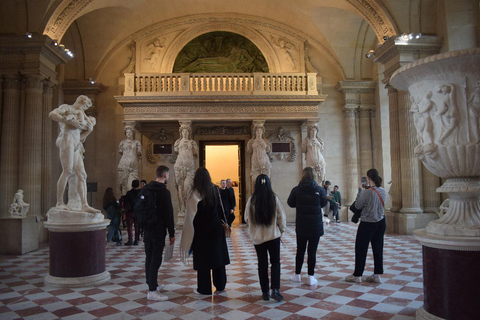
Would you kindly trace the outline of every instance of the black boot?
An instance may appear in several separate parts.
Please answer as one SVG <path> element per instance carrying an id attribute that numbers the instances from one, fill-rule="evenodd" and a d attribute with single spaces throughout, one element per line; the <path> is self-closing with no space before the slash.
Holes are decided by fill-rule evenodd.
<path id="1" fill-rule="evenodd" d="M 269 292 L 263 292 L 262 295 L 262 300 L 267 301 L 271 300 L 270 299 L 270 295 Z"/>
<path id="2" fill-rule="evenodd" d="M 280 294 L 279 289 L 272 289 L 271 297 L 276 300 L 279 301 L 279 302 L 284 300 L 283 296 Z"/>

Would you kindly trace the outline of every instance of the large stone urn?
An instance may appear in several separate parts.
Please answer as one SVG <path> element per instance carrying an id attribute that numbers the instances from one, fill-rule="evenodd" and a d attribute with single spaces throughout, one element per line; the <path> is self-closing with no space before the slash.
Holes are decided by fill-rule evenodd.
<path id="1" fill-rule="evenodd" d="M 414 235 L 423 245 L 424 291 L 424 306 L 417 311 L 417 319 L 471 319 L 478 318 L 480 311 L 478 300 L 480 296 L 480 275 L 478 268 L 480 260 L 480 88 L 480 48 L 442 53 L 409 63 L 398 70 L 391 76 L 390 84 L 398 90 L 409 91 L 411 98 L 411 108 L 417 133 L 418 144 L 415 148 L 415 154 L 431 172 L 446 180 L 437 192 L 448 193 L 449 207 L 445 215 L 438 220 L 430 222 L 425 229 L 415 230 Z"/>

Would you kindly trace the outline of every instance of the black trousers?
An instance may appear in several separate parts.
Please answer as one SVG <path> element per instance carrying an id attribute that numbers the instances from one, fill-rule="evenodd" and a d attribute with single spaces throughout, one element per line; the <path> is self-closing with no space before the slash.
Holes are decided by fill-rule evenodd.
<path id="1" fill-rule="evenodd" d="M 271 270 L 271 289 L 280 289 L 280 237 L 255 246 L 256 251 L 258 259 L 258 272 L 260 281 L 260 285 L 263 293 L 268 293 L 269 291 L 268 262 L 268 256 L 270 256 Z"/>
<path id="2" fill-rule="evenodd" d="M 146 281 L 148 285 L 150 291 L 155 291 L 158 286 L 158 271 L 161 265 L 162 261 L 163 250 L 165 245 L 165 233 L 161 234 L 155 233 L 145 230 L 144 237 L 145 250 L 146 258 L 145 265 Z"/>
<path id="3" fill-rule="evenodd" d="M 355 270 L 353 274 L 355 276 L 362 276 L 364 271 L 369 244 L 370 244 L 371 242 L 374 260 L 374 274 L 383 274 L 383 255 L 384 237 L 386 226 L 385 217 L 381 221 L 374 223 L 365 222 L 361 221 L 357 231 L 355 246 Z"/>
<path id="4" fill-rule="evenodd" d="M 295 273 L 300 275 L 303 264 L 305 252 L 307 249 L 307 242 L 308 244 L 308 250 L 307 252 L 308 256 L 307 260 L 308 270 L 308 275 L 314 275 L 316 260 L 316 253 L 320 237 L 304 237 L 297 234 L 297 247 L 295 269 Z"/>
<path id="5" fill-rule="evenodd" d="M 202 294 L 212 294 L 212 289 L 211 285 L 212 283 L 212 279 L 210 273 L 211 271 L 213 278 L 213 283 L 217 291 L 223 291 L 226 285 L 227 279 L 225 266 L 213 269 L 201 269 L 197 270 L 197 291 Z"/>

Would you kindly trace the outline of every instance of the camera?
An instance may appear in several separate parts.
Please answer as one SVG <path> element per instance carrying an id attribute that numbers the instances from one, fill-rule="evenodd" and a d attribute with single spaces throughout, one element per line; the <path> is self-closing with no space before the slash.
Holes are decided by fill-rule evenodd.
<path id="1" fill-rule="evenodd" d="M 366 188 L 367 184 L 367 180 L 366 177 L 362 177 L 361 179 L 361 183 L 363 188 Z"/>

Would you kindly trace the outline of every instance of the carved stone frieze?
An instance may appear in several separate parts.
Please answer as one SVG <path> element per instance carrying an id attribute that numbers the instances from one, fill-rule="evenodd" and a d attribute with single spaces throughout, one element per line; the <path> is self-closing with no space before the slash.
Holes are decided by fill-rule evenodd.
<path id="1" fill-rule="evenodd" d="M 198 126 L 195 131 L 195 135 L 248 135 L 250 134 L 249 129 L 245 126 L 236 126 L 232 127 L 226 126 Z"/>
<path id="2" fill-rule="evenodd" d="M 172 164 L 174 164 L 177 157 L 173 151 L 171 155 L 166 155 L 162 154 L 162 155 L 153 154 L 153 144 L 172 144 L 172 151 L 173 149 L 173 145 L 175 141 L 175 134 L 171 131 L 162 128 L 152 133 L 149 137 L 149 141 L 147 147 L 146 154 L 146 158 L 149 163 L 154 164 L 167 161 Z"/>
<path id="3" fill-rule="evenodd" d="M 292 162 L 296 160 L 297 156 L 297 150 L 295 140 L 291 135 L 289 131 L 280 127 L 271 132 L 271 134 L 266 138 L 272 143 L 290 143 L 290 153 L 284 152 L 280 152 L 276 153 L 272 152 L 269 156 L 271 161 L 274 161 L 274 159 L 282 160 L 286 159 L 287 161 Z"/>

